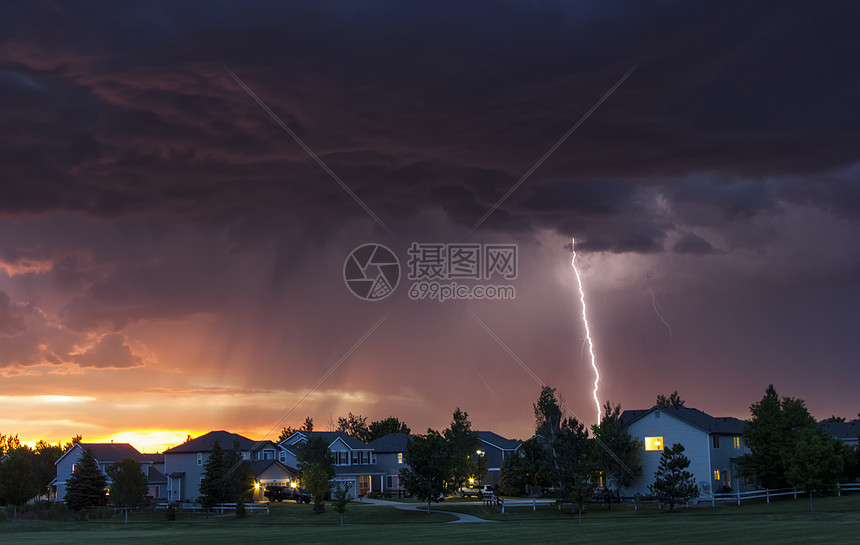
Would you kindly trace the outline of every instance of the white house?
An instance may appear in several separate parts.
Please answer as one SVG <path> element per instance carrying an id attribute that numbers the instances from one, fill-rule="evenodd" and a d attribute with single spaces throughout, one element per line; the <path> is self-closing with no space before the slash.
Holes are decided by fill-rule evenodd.
<path id="1" fill-rule="evenodd" d="M 654 406 L 650 409 L 625 411 L 621 414 L 621 421 L 631 435 L 643 441 L 644 447 L 642 454 L 642 476 L 622 491 L 622 495 L 631 496 L 636 494 L 649 495 L 648 485 L 653 483 L 664 448 L 680 442 L 685 448 L 685 456 L 692 462 L 688 470 L 692 473 L 699 488 L 700 497 L 708 497 L 723 490 L 740 491 L 753 488 L 737 472 L 736 458 L 748 452 L 742 438 L 745 425 L 744 421 L 730 417 L 713 417 L 695 408 Z"/>

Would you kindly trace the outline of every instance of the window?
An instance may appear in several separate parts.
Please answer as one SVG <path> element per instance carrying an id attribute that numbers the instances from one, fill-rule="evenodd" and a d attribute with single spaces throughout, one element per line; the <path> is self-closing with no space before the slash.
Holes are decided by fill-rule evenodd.
<path id="1" fill-rule="evenodd" d="M 273 460 L 274 458 L 274 451 L 270 450 L 265 450 L 263 453 L 263 459 L 266 460 Z"/>
<path id="2" fill-rule="evenodd" d="M 201 453 L 197 453 L 197 458 L 196 462 L 197 466 L 202 466 L 203 464 L 203 454 Z"/>
<path id="3" fill-rule="evenodd" d="M 386 488 L 392 489 L 393 488 L 399 488 L 399 475 L 386 475 Z"/>
<path id="4" fill-rule="evenodd" d="M 733 437 L 733 446 L 736 450 L 741 448 L 741 437 L 737 436 Z"/>
<path id="5" fill-rule="evenodd" d="M 349 452 L 343 451 L 339 451 L 335 453 L 335 465 L 349 465 Z"/>
<path id="6" fill-rule="evenodd" d="M 403 464 L 403 453 L 397 453 L 397 463 L 399 464 Z"/>
<path id="7" fill-rule="evenodd" d="M 359 452 L 352 452 L 351 455 L 351 464 L 353 465 L 357 465 L 360 463 L 359 456 Z"/>
<path id="8" fill-rule="evenodd" d="M 71 470 L 73 474 L 76 470 L 76 464 L 72 464 L 72 467 Z"/>
<path id="9" fill-rule="evenodd" d="M 664 447 L 663 437 L 645 437 L 645 451 L 662 451 Z"/>
<path id="10" fill-rule="evenodd" d="M 286 453 L 285 451 L 281 451 L 280 453 L 279 451 L 279 462 L 284 463 L 286 462 Z"/>
<path id="11" fill-rule="evenodd" d="M 714 479 L 715 481 L 719 481 L 720 479 L 720 471 L 718 470 L 714 470 Z"/>
<path id="12" fill-rule="evenodd" d="M 719 437 L 718 435 L 714 435 L 712 436 L 713 444 L 713 448 L 719 448 L 720 446 L 719 441 Z"/>
<path id="13" fill-rule="evenodd" d="M 655 411 L 654 416 L 656 418 L 660 418 L 661 414 L 660 411 Z"/>
<path id="14" fill-rule="evenodd" d="M 246 460 L 250 460 L 250 452 L 243 452 L 242 455 L 243 459 Z"/>

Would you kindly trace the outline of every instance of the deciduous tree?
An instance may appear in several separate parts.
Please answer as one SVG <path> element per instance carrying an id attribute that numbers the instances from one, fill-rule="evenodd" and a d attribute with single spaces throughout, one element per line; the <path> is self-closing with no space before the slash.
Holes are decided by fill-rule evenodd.
<path id="1" fill-rule="evenodd" d="M 140 462 L 130 458 L 126 458 L 107 467 L 107 474 L 111 481 L 109 493 L 111 503 L 124 509 L 125 513 L 125 521 L 127 524 L 128 509 L 141 506 L 145 502 L 148 485 L 148 481 L 142 470 Z"/>
<path id="2" fill-rule="evenodd" d="M 658 406 L 682 408 L 685 404 L 685 400 L 681 399 L 679 394 L 676 389 L 668 398 L 662 394 L 657 395 L 656 403 Z"/>
<path id="3" fill-rule="evenodd" d="M 431 502 L 436 501 L 443 495 L 453 489 L 450 480 L 452 464 L 452 454 L 450 443 L 437 431 L 428 429 L 427 434 L 415 436 L 407 445 L 404 460 L 406 467 L 400 470 L 399 474 L 401 484 L 408 493 L 414 495 L 420 500 L 427 501 L 427 510 L 429 514 Z"/>
<path id="4" fill-rule="evenodd" d="M 7 452 L 7 458 L 0 465 L 0 505 L 9 505 L 20 506 L 38 494 L 33 462 L 34 456 L 31 450 L 25 445 L 20 445 Z"/>
<path id="5" fill-rule="evenodd" d="M 810 511 L 814 513 L 813 498 L 814 492 L 830 490 L 835 486 L 843 470 L 843 460 L 838 451 L 836 440 L 825 436 L 819 429 L 807 427 L 800 430 L 795 447 L 786 456 L 788 470 L 786 476 L 787 481 L 792 487 L 806 491 L 809 495 L 810 503 Z"/>
<path id="6" fill-rule="evenodd" d="M 467 412 L 463 411 L 458 407 L 453 413 L 451 425 L 443 432 L 444 437 L 448 442 L 452 459 L 449 483 L 454 490 L 464 485 L 468 478 L 477 474 L 477 453 L 480 443 L 476 432 L 472 431 Z"/>
<path id="7" fill-rule="evenodd" d="M 349 412 L 347 417 L 338 417 L 337 431 L 341 431 L 364 442 L 367 442 L 370 434 L 368 427 L 366 423 L 367 418 L 360 415 L 354 415 L 353 413 Z"/>
<path id="8" fill-rule="evenodd" d="M 297 461 L 301 474 L 301 479 L 304 490 L 313 497 L 315 513 L 325 513 L 325 497 L 331 489 L 331 480 L 335 475 L 334 465 L 327 444 L 321 436 L 312 436 L 298 446 Z"/>
<path id="9" fill-rule="evenodd" d="M 369 426 L 369 434 L 368 441 L 371 441 L 392 433 L 402 433 L 407 435 L 411 434 L 411 430 L 406 424 L 395 417 L 390 416 L 382 420 L 372 422 Z"/>

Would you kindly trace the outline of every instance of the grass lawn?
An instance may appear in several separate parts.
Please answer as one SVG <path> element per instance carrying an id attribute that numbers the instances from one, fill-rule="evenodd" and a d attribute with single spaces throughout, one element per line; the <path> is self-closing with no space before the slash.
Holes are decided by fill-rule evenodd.
<path id="1" fill-rule="evenodd" d="M 723 545 L 726 541 L 795 544 L 815 542 L 853 542 L 860 527 L 860 495 L 815 500 L 816 514 L 810 513 L 807 498 L 779 500 L 770 504 L 747 502 L 742 505 L 700 506 L 672 514 L 659 512 L 651 504 L 634 511 L 630 505 L 614 505 L 610 511 L 596 505 L 591 507 L 579 523 L 576 516 L 559 512 L 555 506 L 539 507 L 536 513 L 529 508 L 514 508 L 502 515 L 493 509 L 480 506 L 448 506 L 434 503 L 434 509 L 462 512 L 499 522 L 476 524 L 442 524 L 454 519 L 450 515 L 355 504 L 351 504 L 344 520 L 346 527 L 339 527 L 339 518 L 329 506 L 325 515 L 313 515 L 309 505 L 273 504 L 271 515 L 256 514 L 240 521 L 230 515 L 210 517 L 179 513 L 176 522 L 165 522 L 162 514 L 134 514 L 127 525 L 119 518 L 86 522 L 65 523 L 42 521 L 16 521 L 0 523 L 0 544 L 38 544 L 56 542 L 75 544 L 108 543 L 162 545 L 186 543 L 196 539 L 215 544 L 266 540 L 287 540 L 308 543 L 350 542 L 359 543 L 403 541 L 410 543 L 440 543 L 510 542 L 519 539 L 549 543 L 610 543 L 617 544 L 652 543 L 668 544 L 713 543 Z"/>

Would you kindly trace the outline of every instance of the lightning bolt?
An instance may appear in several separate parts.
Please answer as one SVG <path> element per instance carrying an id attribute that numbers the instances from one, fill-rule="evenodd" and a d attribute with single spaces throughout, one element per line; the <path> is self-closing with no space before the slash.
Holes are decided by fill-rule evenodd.
<path id="1" fill-rule="evenodd" d="M 652 296 L 652 302 L 654 310 L 656 314 L 667 328 L 669 332 L 670 338 L 673 341 L 673 330 L 669 323 L 666 320 L 660 311 L 656 301 L 656 297 L 652 289 L 650 287 L 649 290 Z"/>
<path id="2" fill-rule="evenodd" d="M 598 397 L 598 385 L 600 377 L 593 348 L 593 343 L 590 334 L 590 330 L 587 317 L 587 313 L 584 292 L 579 272 L 575 262 L 576 257 L 575 246 L 575 238 L 572 238 L 571 246 L 572 256 L 571 265 L 575 274 L 578 286 L 582 311 L 582 319 L 585 327 L 586 337 L 591 364 L 595 374 L 593 396 L 597 410 L 597 423 L 600 424 L 601 420 L 601 406 Z"/>

